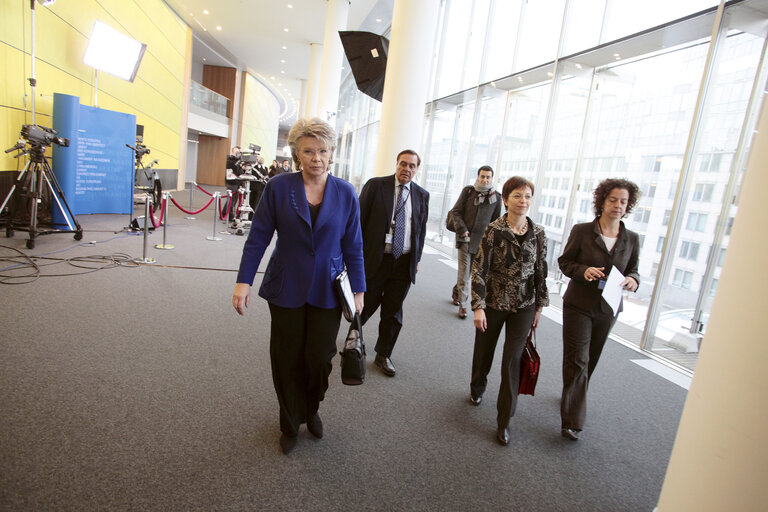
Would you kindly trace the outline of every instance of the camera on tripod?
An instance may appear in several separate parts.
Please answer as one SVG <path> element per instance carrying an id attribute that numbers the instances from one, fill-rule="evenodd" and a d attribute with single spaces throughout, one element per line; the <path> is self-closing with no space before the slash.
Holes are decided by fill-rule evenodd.
<path id="1" fill-rule="evenodd" d="M 53 129 L 33 124 L 31 125 L 23 125 L 20 134 L 30 145 L 37 146 L 48 146 L 55 144 L 64 147 L 69 147 L 69 139 L 62 137 L 57 137 L 57 132 Z"/>
<path id="2" fill-rule="evenodd" d="M 146 147 L 146 146 L 142 144 L 142 138 L 137 136 L 137 140 L 135 148 L 136 150 L 136 157 L 139 162 L 142 157 L 150 153 L 150 149 Z"/>
<path id="3" fill-rule="evenodd" d="M 258 155 L 252 154 L 241 154 L 239 161 L 240 164 L 253 164 L 257 163 L 258 159 Z"/>
<path id="4" fill-rule="evenodd" d="M 249 168 L 255 166 L 258 162 L 261 147 L 252 143 L 249 145 L 249 149 L 241 151 L 238 161 L 238 165 L 244 168 Z"/>
<path id="5" fill-rule="evenodd" d="M 135 158 L 136 164 L 137 169 L 143 167 L 142 159 L 145 155 L 150 154 L 150 150 L 147 146 L 143 144 L 143 138 L 144 126 L 136 124 L 136 144 L 134 148 L 126 143 L 126 146 L 134 150 L 135 154 Z"/>

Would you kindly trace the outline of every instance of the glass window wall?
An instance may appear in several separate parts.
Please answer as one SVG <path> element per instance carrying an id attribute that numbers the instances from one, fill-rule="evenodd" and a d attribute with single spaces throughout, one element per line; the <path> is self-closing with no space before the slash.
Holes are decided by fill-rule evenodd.
<path id="1" fill-rule="evenodd" d="M 490 18 L 488 27 L 489 39 L 484 54 L 486 58 L 485 71 L 480 81 L 484 83 L 510 75 L 513 70 L 513 63 L 516 50 L 523 0 L 509 0 L 504 2 L 494 1 L 491 9 L 492 14 Z"/>
<path id="2" fill-rule="evenodd" d="M 479 2 L 444 0 L 433 100 L 426 107 L 422 174 L 416 179 L 431 192 L 428 242 L 446 253 L 453 251 L 453 239 L 444 230 L 445 216 L 463 187 L 473 181 L 477 167 L 486 163 L 495 167 L 497 188 L 513 175 L 524 176 L 538 185 L 531 217 L 544 225 L 550 240 L 551 303 L 557 309 L 564 283 L 554 263 L 574 223 L 593 220 L 592 191 L 601 179 L 620 176 L 637 182 L 643 194 L 634 212 L 623 221 L 640 235 L 640 290 L 626 297 L 625 308 L 612 332 L 625 341 L 693 372 L 738 206 L 738 192 L 766 75 L 764 67 L 768 0 L 729 1 L 715 40 L 711 41 L 716 15 L 716 0 L 628 2 L 624 0 L 486 0 Z M 363 183 L 371 167 L 380 114 L 351 90 L 342 101 L 358 104 L 354 113 L 341 114 L 339 164 Z M 471 68 L 458 69 L 457 62 L 471 62 Z"/>

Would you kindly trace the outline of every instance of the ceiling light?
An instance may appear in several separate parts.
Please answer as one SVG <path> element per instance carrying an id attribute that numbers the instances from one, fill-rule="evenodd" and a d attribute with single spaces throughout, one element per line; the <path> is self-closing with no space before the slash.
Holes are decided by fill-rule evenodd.
<path id="1" fill-rule="evenodd" d="M 292 4 L 288 4 L 287 7 L 287 8 L 292 9 L 293 7 L 293 5 Z"/>
<path id="2" fill-rule="evenodd" d="M 204 61 L 206 61 L 206 58 L 204 57 L 201 59 Z"/>
<path id="3" fill-rule="evenodd" d="M 281 70 L 281 74 L 285 74 L 285 71 L 283 70 Z"/>
<path id="4" fill-rule="evenodd" d="M 204 9 L 203 12 L 203 14 L 208 15 L 209 13 L 210 12 L 206 9 Z"/>
<path id="5" fill-rule="evenodd" d="M 377 18 L 376 21 L 377 23 L 381 23 L 382 19 L 381 18 Z"/>
<path id="6" fill-rule="evenodd" d="M 216 30 L 221 31 L 222 29 L 223 28 L 219 25 L 217 25 L 216 28 Z"/>
<path id="7" fill-rule="evenodd" d="M 289 32 L 289 29 L 287 28 L 282 29 L 285 31 L 283 32 Z"/>
<path id="8" fill-rule="evenodd" d="M 281 63 L 285 63 L 286 62 L 285 59 L 281 59 Z"/>
<path id="9" fill-rule="evenodd" d="M 287 50 L 287 46 L 282 46 L 283 51 L 284 50 Z"/>

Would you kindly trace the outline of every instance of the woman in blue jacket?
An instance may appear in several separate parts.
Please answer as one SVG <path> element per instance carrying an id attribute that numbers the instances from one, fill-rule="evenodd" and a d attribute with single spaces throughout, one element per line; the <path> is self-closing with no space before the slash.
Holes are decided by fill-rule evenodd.
<path id="1" fill-rule="evenodd" d="M 365 281 L 358 199 L 352 184 L 328 174 L 336 142 L 336 135 L 332 127 L 320 119 L 300 120 L 290 130 L 288 142 L 298 172 L 277 175 L 268 182 L 256 211 L 250 233 L 244 247 L 232 303 L 241 316 L 249 305 L 252 283 L 262 258 L 276 231 L 278 237 L 259 289 L 259 295 L 268 302 L 271 316 L 270 351 L 272 374 L 280 410 L 281 448 L 286 455 L 295 448 L 299 426 L 305 422 L 310 433 L 317 438 L 323 437 L 323 425 L 317 411 L 327 389 L 341 316 L 341 308 L 334 289 L 334 280 L 346 265 L 358 312 L 362 310 Z"/>

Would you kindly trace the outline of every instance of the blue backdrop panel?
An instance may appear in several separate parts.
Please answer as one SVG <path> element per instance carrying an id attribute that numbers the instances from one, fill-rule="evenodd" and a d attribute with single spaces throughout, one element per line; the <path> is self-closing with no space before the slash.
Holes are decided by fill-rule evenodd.
<path id="1" fill-rule="evenodd" d="M 78 97 L 54 93 L 53 120 L 53 129 L 57 131 L 59 136 L 69 138 L 69 147 L 53 146 L 53 171 L 74 214 L 111 213 L 131 214 L 133 203 L 134 168 L 134 152 L 125 144 L 135 145 L 136 119 L 134 115 L 81 105 Z M 58 220 L 54 208 L 54 223 Z"/>

